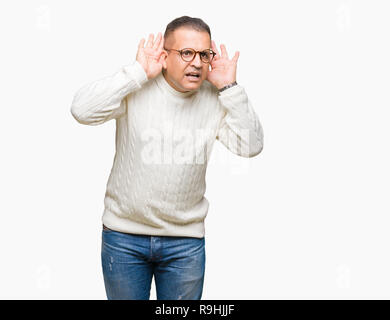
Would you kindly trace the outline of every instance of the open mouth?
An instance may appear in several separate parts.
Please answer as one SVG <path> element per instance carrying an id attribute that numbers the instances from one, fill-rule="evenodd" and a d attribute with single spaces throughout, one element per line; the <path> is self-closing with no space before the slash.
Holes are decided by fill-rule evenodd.
<path id="1" fill-rule="evenodd" d="M 185 76 L 190 80 L 194 80 L 196 81 L 200 79 L 200 73 L 192 72 L 188 73 L 187 72 Z"/>

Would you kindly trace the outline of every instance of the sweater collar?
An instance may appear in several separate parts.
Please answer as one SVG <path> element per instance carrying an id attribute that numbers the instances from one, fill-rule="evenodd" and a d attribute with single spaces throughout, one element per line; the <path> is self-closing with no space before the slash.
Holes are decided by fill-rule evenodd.
<path id="1" fill-rule="evenodd" d="M 164 90 L 162 91 L 168 91 L 171 95 L 181 98 L 179 97 L 184 98 L 189 97 L 196 93 L 199 89 L 191 91 L 186 92 L 182 92 L 178 91 L 171 86 L 164 77 L 162 73 L 162 72 L 156 77 L 156 81 L 160 88 Z"/>

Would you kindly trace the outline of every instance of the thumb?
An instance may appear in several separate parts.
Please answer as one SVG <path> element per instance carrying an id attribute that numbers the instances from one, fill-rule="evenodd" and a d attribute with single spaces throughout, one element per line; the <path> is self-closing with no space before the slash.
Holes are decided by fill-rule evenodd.
<path id="1" fill-rule="evenodd" d="M 158 63 L 161 65 L 163 65 L 164 59 L 163 55 L 162 54 L 159 58 Z"/>
<path id="2" fill-rule="evenodd" d="M 238 52 L 237 50 L 233 58 L 231 59 L 236 63 L 237 63 L 239 56 L 240 52 L 239 54 L 239 50 Z"/>
<path id="3" fill-rule="evenodd" d="M 158 61 L 159 64 L 163 65 L 163 64 L 165 60 L 165 53 L 163 50 L 160 54 Z"/>

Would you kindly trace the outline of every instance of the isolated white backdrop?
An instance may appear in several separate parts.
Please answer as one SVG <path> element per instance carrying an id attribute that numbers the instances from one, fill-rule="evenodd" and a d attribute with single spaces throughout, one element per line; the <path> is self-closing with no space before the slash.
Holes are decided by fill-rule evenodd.
<path id="1" fill-rule="evenodd" d="M 106 299 L 100 261 L 101 227 L 104 194 L 114 155 L 115 120 L 94 127 L 78 124 L 69 111 L 73 95 L 84 84 L 114 73 L 122 66 L 134 61 L 138 42 L 150 33 L 163 32 L 168 22 L 184 14 L 202 18 L 211 28 L 213 40 L 226 45 L 230 56 L 240 50 L 237 81 L 245 87 L 264 129 L 264 149 L 257 157 L 246 159 L 233 155 L 219 143 L 215 144 L 207 175 L 206 196 L 211 203 L 206 223 L 206 271 L 203 299 L 390 298 L 389 255 L 389 160 L 390 6 L 388 1 L 305 0 L 293 1 L 200 1 L 155 1 L 1 1 L 0 8 L 1 57 L 0 62 L 1 104 L 1 166 L 0 299 Z M 151 298 L 155 299 L 154 282 Z"/>

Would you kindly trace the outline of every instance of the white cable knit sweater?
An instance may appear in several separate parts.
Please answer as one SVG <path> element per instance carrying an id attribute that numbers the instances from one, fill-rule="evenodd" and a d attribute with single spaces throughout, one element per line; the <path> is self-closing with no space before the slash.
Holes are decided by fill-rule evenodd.
<path id="1" fill-rule="evenodd" d="M 205 234 L 204 221 L 208 212 L 209 202 L 204 196 L 206 186 L 205 179 L 207 164 L 214 141 L 218 138 L 231 152 L 244 157 L 251 157 L 260 153 L 263 147 L 263 129 L 243 87 L 238 85 L 219 93 L 215 87 L 205 80 L 198 90 L 184 93 L 177 91 L 167 83 L 161 72 L 155 79 L 148 80 L 145 71 L 136 60 L 112 75 L 83 86 L 75 95 L 71 107 L 71 113 L 80 124 L 97 125 L 116 118 L 116 151 L 110 176 L 107 183 L 102 221 L 109 228 L 120 232 L 160 236 L 178 236 L 202 238 Z"/>

